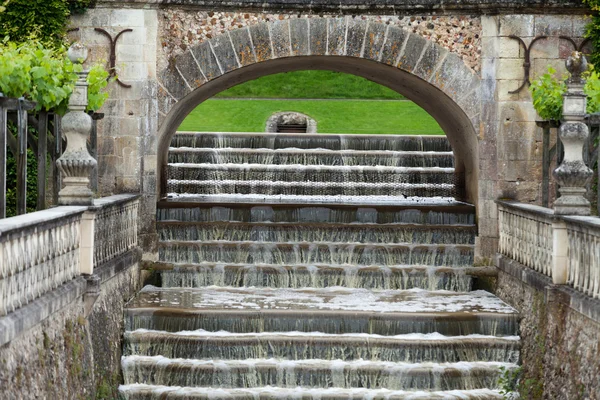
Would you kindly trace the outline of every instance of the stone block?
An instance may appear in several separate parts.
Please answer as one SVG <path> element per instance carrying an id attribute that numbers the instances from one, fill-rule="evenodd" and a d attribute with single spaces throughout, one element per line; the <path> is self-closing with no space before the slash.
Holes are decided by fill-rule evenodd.
<path id="1" fill-rule="evenodd" d="M 210 40 L 209 42 L 217 59 L 217 61 L 223 73 L 226 73 L 238 68 L 239 66 L 236 54 L 229 36 L 229 34 L 225 33 Z"/>
<path id="2" fill-rule="evenodd" d="M 267 24 L 258 24 L 252 26 L 249 28 L 255 55 L 258 62 L 268 60 L 273 58 L 274 56 L 271 44 L 270 32 Z"/>
<path id="3" fill-rule="evenodd" d="M 110 155 L 114 155 L 114 138 L 112 137 L 99 137 L 98 140 L 98 149 L 97 147 L 98 155 L 101 156 Z"/>
<path id="4" fill-rule="evenodd" d="M 279 20 L 269 25 L 271 32 L 271 37 L 273 49 L 274 57 L 276 58 L 287 57 L 291 56 L 290 28 L 288 20 Z"/>
<path id="5" fill-rule="evenodd" d="M 477 256 L 485 258 L 491 258 L 495 256 L 498 250 L 498 238 L 493 236 L 485 237 L 479 236 L 476 251 Z"/>
<path id="6" fill-rule="evenodd" d="M 416 34 L 412 34 L 408 39 L 403 52 L 398 61 L 397 67 L 408 72 L 412 72 L 420 58 L 424 50 L 430 43 L 424 38 Z"/>
<path id="7" fill-rule="evenodd" d="M 145 11 L 144 9 L 144 26 L 148 27 L 157 28 L 158 26 L 158 18 L 157 11 L 155 10 L 150 10 L 146 9 Z"/>
<path id="8" fill-rule="evenodd" d="M 144 175 L 142 178 L 142 192 L 145 193 L 156 193 L 157 191 L 157 182 L 156 175 Z"/>
<path id="9" fill-rule="evenodd" d="M 174 65 L 173 67 L 163 70 L 157 77 L 160 84 L 166 91 L 167 94 L 178 100 L 182 98 L 190 92 L 190 90 L 187 85 L 182 76 L 176 69 Z"/>
<path id="10" fill-rule="evenodd" d="M 209 81 L 221 75 L 221 69 L 211 48 L 209 42 L 204 42 L 190 49 L 200 69 L 203 73 L 204 77 Z"/>
<path id="11" fill-rule="evenodd" d="M 141 117 L 130 117 L 128 118 L 121 118 L 119 125 L 119 136 L 141 136 Z"/>
<path id="12" fill-rule="evenodd" d="M 539 40 L 534 43 L 530 50 L 530 55 L 531 59 L 548 58 L 559 58 L 559 38 L 557 37 L 550 37 L 548 38 Z M 560 40 L 562 42 L 565 40 Z"/>
<path id="13" fill-rule="evenodd" d="M 444 89 L 455 79 L 462 69 L 466 68 L 461 58 L 454 53 L 450 52 L 444 60 L 442 64 L 434 73 L 430 78 L 429 82 L 439 88 Z"/>
<path id="14" fill-rule="evenodd" d="M 524 51 L 522 46 L 518 40 L 506 37 L 497 37 L 497 51 L 498 57 L 503 58 L 520 58 L 524 57 Z"/>
<path id="15" fill-rule="evenodd" d="M 315 55 L 323 55 L 327 54 L 327 46 L 328 24 L 327 20 L 323 18 L 308 18 L 309 26 L 309 33 L 310 31 L 309 44 L 310 54 Z"/>
<path id="16" fill-rule="evenodd" d="M 447 55 L 449 51 L 442 47 L 433 43 L 431 43 L 426 49 L 419 63 L 416 67 L 414 71 L 415 74 L 423 79 L 428 81 L 435 70 L 439 68 L 439 64 Z"/>
<path id="17" fill-rule="evenodd" d="M 499 59 L 497 63 L 497 79 L 504 80 L 518 79 L 522 79 L 524 74 L 524 59 L 518 58 L 511 59 L 507 58 Z"/>
<path id="18" fill-rule="evenodd" d="M 144 155 L 143 159 L 144 165 L 144 174 L 146 174 L 151 173 L 156 174 L 157 170 L 157 156 L 155 155 Z"/>
<path id="19" fill-rule="evenodd" d="M 131 32 L 126 32 L 122 34 L 117 45 L 118 48 L 120 44 L 121 45 L 138 45 L 142 46 L 147 43 L 148 33 L 146 27 L 133 27 Z M 115 35 L 117 33 L 113 27 L 113 31 L 115 31 Z M 105 39 L 108 40 L 108 38 Z"/>
<path id="20" fill-rule="evenodd" d="M 398 27 L 393 26 L 389 26 L 388 30 L 388 34 L 382 49 L 381 62 L 386 64 L 396 66 L 398 58 L 403 48 L 405 43 L 409 36 L 408 32 Z"/>
<path id="21" fill-rule="evenodd" d="M 145 24 L 145 17 L 143 9 L 118 9 L 110 11 L 110 22 L 111 26 L 116 27 L 143 27 Z"/>
<path id="22" fill-rule="evenodd" d="M 363 50 L 363 45 L 365 41 L 365 36 L 367 28 L 367 20 L 359 16 L 354 18 L 348 18 L 348 25 L 346 39 L 346 48 L 345 55 L 353 57 L 361 57 Z"/>
<path id="23" fill-rule="evenodd" d="M 237 29 L 230 32 L 229 33 L 234 49 L 237 55 L 237 58 L 242 66 L 245 66 L 256 62 L 256 58 L 250 35 L 250 32 L 248 28 L 241 29 Z"/>
<path id="24" fill-rule="evenodd" d="M 327 20 L 328 22 L 328 45 L 327 54 L 332 55 L 345 55 L 346 43 L 347 18 L 332 18 Z"/>
<path id="25" fill-rule="evenodd" d="M 386 36 L 386 32 L 389 25 L 379 22 L 373 21 L 369 21 L 369 23 L 365 38 L 363 57 L 369 59 L 377 61 L 380 61 L 382 47 Z"/>
<path id="26" fill-rule="evenodd" d="M 140 62 L 144 61 L 144 47 L 139 45 L 132 45 L 120 44 L 117 46 L 116 53 L 117 59 L 119 63 L 128 62 Z"/>
<path id="27" fill-rule="evenodd" d="M 487 16 L 483 15 L 485 16 L 481 16 L 482 37 L 497 37 L 499 30 L 497 18 L 499 17 L 494 16 Z M 486 51 L 483 47 L 481 51 Z"/>
<path id="28" fill-rule="evenodd" d="M 116 173 L 116 166 L 120 157 L 113 155 L 104 155 L 99 157 L 98 162 L 98 174 L 99 178 L 106 177 L 114 177 Z"/>
<path id="29" fill-rule="evenodd" d="M 498 80 L 497 82 L 496 99 L 499 101 L 519 101 L 519 93 L 509 93 L 519 88 L 522 82 L 521 80 Z M 524 88 L 521 90 L 524 91 L 528 89 Z"/>
<path id="30" fill-rule="evenodd" d="M 591 18 L 588 16 L 578 15 L 572 17 L 573 29 L 572 36 L 575 37 L 581 37 L 581 38 L 585 36 L 586 28 L 587 25 L 591 22 Z"/>
<path id="31" fill-rule="evenodd" d="M 177 101 L 170 95 L 161 87 L 159 87 L 157 100 L 159 116 L 160 115 L 163 117 L 167 115 L 170 111 L 173 106 Z M 159 118 L 159 125 L 164 118 Z"/>
<path id="32" fill-rule="evenodd" d="M 556 59 L 532 59 L 532 66 L 530 76 L 531 80 L 533 80 L 548 72 L 548 67 L 552 67 L 557 71 L 555 76 L 560 77 L 566 73 L 565 61 L 560 59 L 554 58 Z"/>
<path id="33" fill-rule="evenodd" d="M 123 82 L 129 83 L 130 81 L 139 80 L 147 80 L 149 77 L 148 64 L 144 62 L 127 62 L 118 64 L 116 68 L 119 79 Z"/>
<path id="34" fill-rule="evenodd" d="M 498 237 L 498 220 L 489 218 L 482 218 L 480 217 L 478 221 L 478 231 L 480 236 L 489 237 Z"/>
<path id="35" fill-rule="evenodd" d="M 289 22 L 290 35 L 291 49 L 292 55 L 310 55 L 309 42 L 309 19 L 305 18 L 297 18 L 295 19 L 290 19 Z"/>
<path id="36" fill-rule="evenodd" d="M 141 188 L 141 184 L 140 180 L 136 177 L 129 177 L 117 176 L 115 180 L 117 192 L 125 193 L 130 192 L 138 192 Z"/>
<path id="37" fill-rule="evenodd" d="M 481 178 L 497 180 L 498 178 L 498 174 L 497 161 L 494 159 L 479 159 L 479 175 Z"/>
<path id="38" fill-rule="evenodd" d="M 505 36 L 514 35 L 522 38 L 527 37 L 534 36 L 534 15 L 504 15 L 498 18 L 498 32 L 499 36 Z"/>
<path id="39" fill-rule="evenodd" d="M 547 36 L 572 36 L 573 32 L 572 16 L 548 15 L 535 15 L 535 25 L 534 36 L 538 36 L 542 35 Z"/>

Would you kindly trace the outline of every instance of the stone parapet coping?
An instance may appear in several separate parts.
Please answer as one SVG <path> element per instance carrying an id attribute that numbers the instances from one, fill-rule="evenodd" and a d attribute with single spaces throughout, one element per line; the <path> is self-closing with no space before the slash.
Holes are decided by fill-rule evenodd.
<path id="1" fill-rule="evenodd" d="M 141 194 L 119 194 L 111 196 L 96 199 L 94 201 L 94 205 L 89 207 L 90 210 L 99 210 L 106 207 L 112 206 L 129 202 L 137 199 L 141 197 Z"/>
<path id="2" fill-rule="evenodd" d="M 269 12 L 289 12 L 351 14 L 390 14 L 422 15 L 431 13 L 440 14 L 457 14 L 461 13 L 474 14 L 520 14 L 524 13 L 541 14 L 557 13 L 564 14 L 585 14 L 589 12 L 586 6 L 577 1 L 545 0 L 517 0 L 503 1 L 481 0 L 465 0 L 450 2 L 441 2 L 437 0 L 421 0 L 417 1 L 395 0 L 376 0 L 367 2 L 359 0 L 297 0 L 293 1 L 283 0 L 260 1 L 256 0 L 230 0 L 226 1 L 218 0 L 100 0 L 96 5 L 101 7 L 144 8 L 161 8 L 167 6 L 179 6 L 204 10 L 247 10 Z"/>
<path id="3" fill-rule="evenodd" d="M 594 321 L 600 324 L 600 299 L 595 299 L 578 291 L 570 286 L 564 285 L 556 285 L 552 283 L 552 279 L 501 254 L 497 254 L 496 264 L 499 270 L 519 280 L 525 284 L 543 293 L 546 301 L 557 301 L 567 306 L 573 310 Z"/>
<path id="4" fill-rule="evenodd" d="M 56 222 L 62 223 L 61 220 L 67 217 L 78 215 L 83 213 L 88 210 L 88 206 L 61 206 L 50 209 L 8 218 L 0 220 L 0 241 L 2 237 L 16 230 L 20 230 L 30 228 L 34 228 L 39 225 L 44 225 L 58 223 Z"/>
<path id="5" fill-rule="evenodd" d="M 531 204 L 521 203 L 516 201 L 508 200 L 496 200 L 496 203 L 503 206 L 511 208 L 529 213 L 536 213 L 548 217 L 552 218 L 556 217 L 553 210 L 548 208 L 543 207 Z"/>
<path id="6" fill-rule="evenodd" d="M 40 297 L 28 304 L 0 318 L 0 346 L 2 346 L 15 338 L 23 332 L 37 325 L 50 316 L 78 299 L 86 292 L 87 286 L 87 281 L 84 276 L 79 276 Z"/>

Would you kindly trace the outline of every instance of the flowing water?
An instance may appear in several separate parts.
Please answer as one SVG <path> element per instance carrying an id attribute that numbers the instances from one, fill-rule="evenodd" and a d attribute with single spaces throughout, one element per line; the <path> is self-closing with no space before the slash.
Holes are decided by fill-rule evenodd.
<path id="1" fill-rule="evenodd" d="M 425 136 L 178 133 L 172 140 L 166 171 L 169 195 L 158 207 L 159 260 L 151 265 L 158 286 L 146 286 L 126 308 L 123 365 L 125 384 L 119 390 L 124 399 L 309 399 L 313 400 L 432 399 L 501 399 L 498 382 L 502 369 L 515 369 L 519 360 L 518 313 L 487 291 L 473 291 L 473 255 L 476 232 L 474 207 L 454 200 L 462 192 L 463 178 L 454 172 L 452 151 L 445 137 Z"/>

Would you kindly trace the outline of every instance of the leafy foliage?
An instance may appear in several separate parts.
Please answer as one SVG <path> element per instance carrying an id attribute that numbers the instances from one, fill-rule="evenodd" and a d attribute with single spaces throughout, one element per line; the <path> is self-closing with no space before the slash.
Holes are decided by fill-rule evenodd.
<path id="1" fill-rule="evenodd" d="M 68 5 L 69 9 L 72 14 L 81 14 L 85 13 L 87 9 L 92 8 L 94 8 L 96 4 L 96 0 L 67 0 Z"/>
<path id="2" fill-rule="evenodd" d="M 87 79 L 88 85 L 88 102 L 87 111 L 91 111 L 94 112 L 101 108 L 108 97 L 108 93 L 104 90 L 108 83 L 109 74 L 102 64 L 95 64 L 90 70 Z"/>
<path id="3" fill-rule="evenodd" d="M 562 119 L 563 96 L 566 91 L 566 80 L 569 76 L 565 75 L 559 79 L 555 77 L 556 70 L 549 66 L 547 72 L 536 80 L 532 81 L 530 88 L 534 107 L 541 118 L 545 120 L 551 120 L 558 121 Z M 586 78 L 586 82 L 584 87 L 584 91 L 588 98 L 587 103 L 587 113 L 594 113 L 600 111 L 600 75 L 595 70 L 587 71 Z"/>

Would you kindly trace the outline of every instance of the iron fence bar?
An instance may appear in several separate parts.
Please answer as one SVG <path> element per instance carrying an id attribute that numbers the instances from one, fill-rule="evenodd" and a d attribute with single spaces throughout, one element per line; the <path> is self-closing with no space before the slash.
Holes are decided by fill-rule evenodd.
<path id="1" fill-rule="evenodd" d="M 53 204 L 56 205 L 58 204 L 58 194 L 61 189 L 62 181 L 60 172 L 57 166 L 56 161 L 62 154 L 62 148 L 61 125 L 61 118 L 58 114 L 54 114 L 53 119 L 53 125 L 54 143 L 52 164 L 53 178 Z"/>
<path id="2" fill-rule="evenodd" d="M 38 134 L 37 169 L 37 202 L 36 206 L 37 210 L 42 210 L 46 208 L 46 178 L 47 148 L 48 113 L 47 111 L 40 111 L 38 118 Z"/>
<path id="3" fill-rule="evenodd" d="M 22 104 L 23 99 L 21 97 L 18 102 L 17 115 L 18 125 L 18 133 L 17 140 L 18 144 L 17 165 L 17 215 L 21 215 L 26 213 L 27 180 L 27 112 L 23 107 Z"/>
<path id="4" fill-rule="evenodd" d="M 6 182 L 7 178 L 6 174 L 7 152 L 7 110 L 4 106 L 0 106 L 0 219 L 6 218 L 6 195 L 7 191 Z"/>

